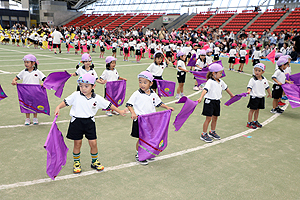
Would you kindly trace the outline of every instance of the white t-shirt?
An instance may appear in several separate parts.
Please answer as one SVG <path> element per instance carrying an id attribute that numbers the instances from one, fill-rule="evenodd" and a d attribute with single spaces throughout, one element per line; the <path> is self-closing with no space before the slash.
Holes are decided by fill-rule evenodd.
<path id="1" fill-rule="evenodd" d="M 143 90 L 139 89 L 133 93 L 127 102 L 126 104 L 127 108 L 128 106 L 133 107 L 134 111 L 135 111 L 136 115 L 141 115 L 148 114 L 156 112 L 155 106 L 156 107 L 158 107 L 162 105 L 162 102 L 158 95 L 151 90 L 150 95 L 146 94 Z"/>
<path id="2" fill-rule="evenodd" d="M 98 76 L 95 70 L 94 69 L 90 69 L 88 72 L 85 68 L 85 66 L 81 66 L 83 67 L 79 67 L 76 71 L 75 73 L 77 74 L 75 75 L 82 76 L 87 73 L 88 73 L 95 77 L 97 81 L 98 77 Z"/>
<path id="3" fill-rule="evenodd" d="M 261 59 L 259 58 L 263 55 L 262 54 L 260 50 L 259 51 L 255 50 L 257 51 L 254 51 L 253 56 L 252 55 L 253 59 Z"/>
<path id="4" fill-rule="evenodd" d="M 208 65 L 212 63 L 213 62 L 213 58 L 210 56 L 206 56 L 206 61 Z"/>
<path id="5" fill-rule="evenodd" d="M 109 81 L 117 81 L 119 79 L 119 75 L 116 69 L 112 70 L 105 69 L 100 77 L 100 79 L 101 79 Z"/>
<path id="6" fill-rule="evenodd" d="M 240 50 L 240 57 L 245 57 L 247 55 L 247 51 L 245 50 Z"/>
<path id="7" fill-rule="evenodd" d="M 39 84 L 40 79 L 42 82 L 46 77 L 42 72 L 37 69 L 30 72 L 26 69 L 23 70 L 16 76 L 20 81 L 22 78 L 23 82 L 21 83 L 26 84 Z"/>
<path id="8" fill-rule="evenodd" d="M 55 30 L 51 35 L 53 38 L 53 44 L 60 44 L 61 42 L 61 38 L 63 38 L 62 34 L 61 33 L 61 32 Z"/>
<path id="9" fill-rule="evenodd" d="M 214 53 L 215 55 L 219 55 L 220 53 L 220 48 L 218 47 L 214 47 Z"/>
<path id="10" fill-rule="evenodd" d="M 180 67 L 184 69 L 186 69 L 185 63 L 181 60 L 178 60 L 176 69 L 180 72 L 183 71 L 178 68 Z"/>
<path id="11" fill-rule="evenodd" d="M 265 90 L 269 88 L 269 86 L 268 82 L 266 78 L 262 77 L 262 80 L 258 80 L 254 75 L 249 81 L 247 88 L 249 88 L 251 89 L 250 94 L 252 97 L 257 97 L 261 98 L 265 96 Z"/>
<path id="12" fill-rule="evenodd" d="M 276 71 L 275 69 L 275 73 L 272 75 L 272 79 L 274 78 L 278 79 L 276 80 L 280 82 L 283 84 L 285 83 L 286 77 L 284 71 L 280 70 L 282 69 L 277 69 Z M 278 84 L 274 81 L 273 79 L 273 83 L 276 84 Z"/>
<path id="13" fill-rule="evenodd" d="M 219 79 L 219 82 L 213 79 L 208 79 L 208 80 L 205 85 L 204 88 L 207 92 L 204 97 L 205 98 L 213 100 L 220 100 L 222 97 L 222 90 L 226 90 L 227 89 L 227 85 L 226 84 L 223 80 Z"/>
<path id="14" fill-rule="evenodd" d="M 230 57 L 235 57 L 237 52 L 236 53 L 236 49 L 230 49 L 229 53 Z"/>
<path id="15" fill-rule="evenodd" d="M 200 57 L 199 59 L 197 59 L 196 65 L 195 69 L 198 70 L 202 70 L 202 68 L 207 67 L 206 59 L 203 60 L 205 61 L 201 61 Z"/>
<path id="16" fill-rule="evenodd" d="M 73 117 L 82 118 L 86 118 L 93 117 L 97 113 L 98 109 L 109 109 L 112 104 L 108 101 L 106 100 L 102 97 L 94 93 L 92 93 L 92 97 L 88 99 L 88 98 L 79 91 L 75 91 L 71 95 L 64 99 L 65 104 L 68 106 L 72 106 L 70 110 L 70 116 Z"/>
<path id="17" fill-rule="evenodd" d="M 148 71 L 154 76 L 162 76 L 162 74 L 165 68 L 166 68 L 166 64 L 163 62 L 162 64 L 164 65 L 158 65 L 154 63 L 153 63 L 145 70 Z"/>

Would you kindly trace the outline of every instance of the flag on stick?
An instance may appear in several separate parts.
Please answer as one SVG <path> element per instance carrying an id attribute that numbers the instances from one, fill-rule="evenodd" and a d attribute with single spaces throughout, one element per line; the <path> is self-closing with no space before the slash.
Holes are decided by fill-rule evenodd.
<path id="1" fill-rule="evenodd" d="M 175 89 L 176 83 L 171 81 L 163 80 L 161 80 L 155 79 L 156 83 L 157 81 L 158 94 L 161 98 L 161 96 L 167 97 L 174 96 Z"/>
<path id="2" fill-rule="evenodd" d="M 109 102 L 110 101 L 114 106 L 118 107 L 122 105 L 124 101 L 126 92 L 126 81 L 124 80 L 120 80 L 116 81 L 110 81 L 106 83 L 106 91 L 105 96 Z"/>
<path id="3" fill-rule="evenodd" d="M 67 71 L 63 71 L 65 72 L 54 72 L 48 75 L 44 82 L 43 86 L 47 89 L 50 90 L 52 89 L 56 91 L 55 94 L 57 97 L 61 98 L 61 97 L 65 83 L 71 76 Z"/>
<path id="4" fill-rule="evenodd" d="M 236 102 L 237 101 L 239 101 L 242 97 L 246 97 L 247 95 L 247 93 L 240 93 L 242 94 L 238 94 L 233 97 L 227 101 L 224 105 L 228 106 Z"/>

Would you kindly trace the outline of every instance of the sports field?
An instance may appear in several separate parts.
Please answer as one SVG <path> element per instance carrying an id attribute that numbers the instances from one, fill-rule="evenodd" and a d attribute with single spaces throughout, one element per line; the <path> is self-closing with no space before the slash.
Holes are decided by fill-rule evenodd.
<path id="1" fill-rule="evenodd" d="M 73 141 L 64 139 L 69 149 L 67 163 L 54 182 L 46 175 L 46 151 L 43 146 L 45 142 L 54 117 L 53 113 L 56 106 L 66 97 L 76 90 L 77 77 L 72 77 L 67 81 L 61 100 L 54 95 L 54 91 L 48 91 L 48 96 L 51 109 L 51 116 L 38 114 L 40 124 L 36 126 L 24 126 L 25 114 L 20 113 L 16 87 L 11 85 L 11 81 L 24 67 L 22 59 L 24 55 L 31 53 L 35 55 L 40 63 L 39 68 L 46 76 L 52 72 L 61 71 L 75 72 L 75 67 L 82 57 L 71 54 L 66 54 L 64 48 L 62 54 L 54 55 L 54 52 L 0 45 L 0 83 L 8 97 L 0 102 L 0 199 L 231 199 L 300 199 L 300 193 L 300 147 L 299 143 L 300 139 L 300 109 L 293 109 L 289 106 L 284 107 L 285 111 L 282 115 L 270 113 L 272 105 L 272 99 L 266 99 L 266 109 L 260 112 L 259 120 L 265 126 L 258 130 L 251 130 L 246 127 L 248 110 L 246 107 L 249 97 L 243 98 L 238 102 L 228 107 L 223 104 L 229 99 L 229 95 L 224 91 L 222 101 L 221 114 L 217 124 L 217 133 L 221 136 L 222 140 L 207 144 L 199 139 L 205 117 L 201 115 L 202 109 L 202 103 L 197 106 L 194 112 L 179 131 L 175 132 L 172 124 L 183 104 L 177 104 L 174 97 L 163 97 L 163 102 L 175 108 L 170 121 L 168 146 L 155 161 L 146 166 L 142 166 L 135 162 L 135 146 L 136 140 L 130 136 L 132 121 L 129 113 L 126 117 L 118 116 L 107 117 L 103 111 L 98 111 L 96 121 L 98 138 L 99 160 L 105 167 L 104 172 L 96 172 L 89 167 L 91 159 L 88 142 L 84 139 L 81 154 L 82 173 L 76 176 L 72 174 L 73 160 L 72 155 Z M 131 57 L 129 62 L 123 62 L 123 57 L 119 56 L 116 68 L 121 76 L 127 78 L 126 101 L 134 91 L 138 89 L 137 74 L 147 68 L 154 61 L 149 59 L 142 59 L 141 63 L 131 62 L 135 60 Z M 244 74 L 226 70 L 226 75 L 223 79 L 235 95 L 245 91 L 252 72 L 252 62 L 244 68 Z M 65 137 L 70 117 L 68 107 L 61 110 L 57 125 Z M 191 99 L 196 101 L 201 94 L 192 90 L 194 83 L 193 75 L 188 73 L 184 93 Z M 104 59 L 100 59 L 97 54 L 91 54 L 97 72 L 100 77 L 105 67 Z M 176 77 L 176 71 L 173 67 L 165 68 L 163 79 L 177 82 Z M 264 62 L 268 66 L 264 75 L 270 81 L 275 67 L 271 62 Z M 95 91 L 103 97 L 104 85 L 97 84 Z M 292 73 L 300 73 L 300 65 L 291 64 Z M 227 58 L 222 58 L 225 69 L 228 69 Z M 105 56 L 111 55 L 111 51 L 106 51 Z M 126 107 L 122 104 L 121 109 Z"/>

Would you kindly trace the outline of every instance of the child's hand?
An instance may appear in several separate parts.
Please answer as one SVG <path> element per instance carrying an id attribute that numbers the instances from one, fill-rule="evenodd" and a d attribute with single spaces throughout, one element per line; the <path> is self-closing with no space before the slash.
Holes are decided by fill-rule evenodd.
<path id="1" fill-rule="evenodd" d="M 43 87 L 43 83 L 41 83 L 42 88 Z"/>
<path id="2" fill-rule="evenodd" d="M 281 86 L 283 84 L 281 82 L 277 82 L 279 83 L 277 84 Z"/>
<path id="3" fill-rule="evenodd" d="M 13 80 L 11 84 L 13 85 L 17 85 L 17 81 Z"/>
<path id="4" fill-rule="evenodd" d="M 231 94 L 230 97 L 232 98 L 236 95 Z"/>
<path id="5" fill-rule="evenodd" d="M 125 115 L 126 111 L 124 108 L 124 110 L 120 110 L 119 114 L 122 116 L 127 116 Z"/>
<path id="6" fill-rule="evenodd" d="M 197 103 L 201 103 L 202 99 L 203 98 L 199 98 L 197 101 L 199 102 Z"/>
<path id="7" fill-rule="evenodd" d="M 269 93 L 267 97 L 267 98 L 271 98 L 273 96 Z"/>
<path id="8" fill-rule="evenodd" d="M 172 107 L 167 107 L 167 110 L 171 110 L 174 111 L 174 108 Z"/>
<path id="9" fill-rule="evenodd" d="M 292 81 L 285 81 L 289 84 L 294 84 L 294 82 Z"/>
<path id="10" fill-rule="evenodd" d="M 132 114 L 131 117 L 131 119 L 135 120 L 139 117 L 135 114 Z"/>
<path id="11" fill-rule="evenodd" d="M 250 94 L 250 91 L 247 91 L 247 94 Z"/>
<path id="12" fill-rule="evenodd" d="M 126 77 L 125 79 L 124 77 L 123 80 L 127 81 Z"/>
<path id="13" fill-rule="evenodd" d="M 60 115 L 59 112 L 60 110 L 57 106 L 54 112 L 55 115 Z"/>

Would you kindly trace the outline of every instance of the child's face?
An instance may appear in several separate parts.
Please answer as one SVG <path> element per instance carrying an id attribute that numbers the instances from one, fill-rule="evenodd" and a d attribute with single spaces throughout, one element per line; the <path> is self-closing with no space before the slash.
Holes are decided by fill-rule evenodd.
<path id="1" fill-rule="evenodd" d="M 116 61 L 112 61 L 110 64 L 110 69 L 113 70 L 114 69 L 116 65 Z"/>
<path id="2" fill-rule="evenodd" d="M 93 61 L 85 61 L 84 64 L 85 67 L 90 67 L 92 62 Z"/>
<path id="3" fill-rule="evenodd" d="M 28 61 L 24 61 L 24 64 L 27 69 L 30 69 L 34 67 L 35 63 L 36 62 Z"/>
<path id="4" fill-rule="evenodd" d="M 212 52 L 208 52 L 207 55 L 207 56 L 211 56 L 212 54 Z"/>
<path id="5" fill-rule="evenodd" d="M 205 55 L 200 55 L 200 59 L 201 57 L 202 61 L 205 57 Z"/>
<path id="6" fill-rule="evenodd" d="M 91 95 L 92 91 L 92 89 L 94 89 L 96 85 L 94 83 L 93 87 L 91 84 L 85 83 L 79 83 L 79 87 L 81 92 L 82 93 L 86 96 L 87 96 Z"/>
<path id="7" fill-rule="evenodd" d="M 148 80 L 149 79 L 143 78 L 140 77 L 139 80 L 139 87 L 145 92 L 149 90 L 153 83 Z"/>
<path id="8" fill-rule="evenodd" d="M 263 70 L 257 67 L 254 68 L 254 73 L 256 77 L 261 77 L 264 72 Z"/>
<path id="9" fill-rule="evenodd" d="M 182 56 L 179 57 L 184 61 L 186 59 L 186 55 L 184 55 Z"/>
<path id="10" fill-rule="evenodd" d="M 155 60 L 155 62 L 159 64 L 162 63 L 163 59 L 162 57 L 156 57 Z"/>
<path id="11" fill-rule="evenodd" d="M 213 75 L 214 79 L 220 79 L 222 75 L 222 71 L 218 71 L 220 72 L 213 72 Z"/>
<path id="12" fill-rule="evenodd" d="M 282 65 L 282 69 L 285 70 L 289 65 L 287 62 L 286 64 Z"/>

